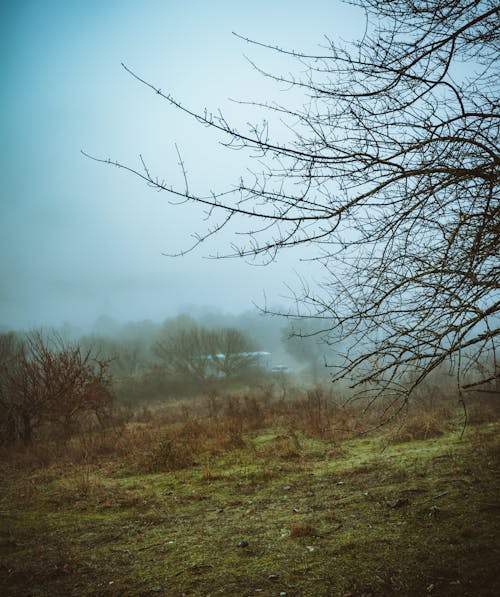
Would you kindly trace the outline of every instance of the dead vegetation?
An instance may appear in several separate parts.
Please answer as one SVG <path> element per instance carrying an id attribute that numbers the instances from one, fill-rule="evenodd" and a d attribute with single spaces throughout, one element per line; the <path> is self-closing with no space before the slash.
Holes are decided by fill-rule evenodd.
<path id="1" fill-rule="evenodd" d="M 460 440 L 462 421 L 451 408 L 420 412 L 416 405 L 403 421 L 360 436 L 362 411 L 351 405 L 344 409 L 327 392 L 316 389 L 313 398 L 317 409 L 313 416 L 302 409 L 312 401 L 306 394 L 287 401 L 266 391 L 254 396 L 204 396 L 194 403 L 180 403 L 134 411 L 114 429 L 91 430 L 64 443 L 40 441 L 40 452 L 20 446 L 4 454 L 0 504 L 0 590 L 3 595 L 246 595 L 336 595 L 358 597 L 362 595 L 497 595 L 496 564 L 500 550 L 495 520 L 498 490 L 498 422 L 470 424 Z M 355 431 L 334 431 L 337 412 L 342 414 L 342 429 L 351 423 Z M 376 423 L 375 413 L 362 423 L 366 426 Z"/>
<path id="2" fill-rule="evenodd" d="M 497 420 L 499 412 L 498 406 L 493 400 L 476 398 L 468 407 L 465 418 L 461 407 L 447 396 L 436 395 L 415 401 L 407 410 L 389 422 L 381 426 L 387 413 L 382 400 L 368 410 L 360 402 L 348 403 L 331 391 L 318 387 L 305 391 L 294 390 L 288 399 L 279 388 L 268 386 L 254 393 L 222 394 L 212 391 L 196 399 L 141 407 L 134 410 L 124 407 L 115 409 L 114 424 L 104 428 L 97 428 L 92 423 L 82 427 L 78 435 L 70 437 L 41 438 L 34 446 L 10 445 L 2 449 L 2 467 L 7 470 L 37 469 L 59 464 L 93 464 L 119 461 L 121 465 L 137 472 L 163 472 L 184 469 L 227 452 L 244 449 L 252 452 L 254 459 L 276 457 L 285 460 L 301 457 L 303 438 L 317 438 L 328 442 L 327 456 L 333 458 L 342 453 L 341 441 L 381 432 L 385 442 L 398 443 L 435 438 L 454 430 L 459 434 L 465 423 L 471 424 Z M 269 442 L 263 444 L 255 441 L 254 436 L 270 428 L 274 431 Z"/>

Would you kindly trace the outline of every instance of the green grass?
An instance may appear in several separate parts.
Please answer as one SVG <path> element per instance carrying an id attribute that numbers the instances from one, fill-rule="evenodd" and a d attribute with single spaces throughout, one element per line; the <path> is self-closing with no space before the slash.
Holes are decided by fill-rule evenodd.
<path id="1" fill-rule="evenodd" d="M 194 466 L 174 472 L 140 474 L 110 458 L 99 465 L 59 465 L 22 473 L 9 471 L 1 483 L 0 522 L 0 594 L 5 595 L 281 595 L 464 595 L 479 596 L 500 594 L 498 574 L 499 481 L 498 452 L 500 423 L 468 427 L 462 441 L 457 433 L 426 440 L 398 444 L 386 443 L 384 432 L 373 437 L 335 443 L 270 429 L 244 437 L 246 446 L 215 456 L 203 455 Z"/>

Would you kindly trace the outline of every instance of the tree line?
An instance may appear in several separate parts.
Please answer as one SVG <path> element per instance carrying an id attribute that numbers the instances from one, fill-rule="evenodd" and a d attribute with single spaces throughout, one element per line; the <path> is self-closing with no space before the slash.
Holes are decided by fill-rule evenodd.
<path id="1" fill-rule="evenodd" d="M 103 427 L 111 423 L 114 405 L 186 397 L 220 386 L 231 388 L 238 384 L 255 385 L 274 381 L 269 367 L 272 359 L 275 364 L 288 355 L 297 371 L 304 375 L 316 375 L 321 357 L 321 346 L 307 339 L 299 346 L 289 324 L 247 316 L 247 322 L 252 321 L 254 330 L 262 324 L 261 332 L 253 335 L 243 328 L 224 324 L 224 317 L 217 318 L 207 325 L 185 315 L 166 320 L 162 325 L 148 322 L 120 326 L 106 325 L 103 330 L 69 339 L 63 330 L 35 331 L 27 333 L 8 332 L 0 334 L 0 443 L 11 443 L 19 440 L 29 445 L 37 434 L 69 438 L 84 426 Z"/>

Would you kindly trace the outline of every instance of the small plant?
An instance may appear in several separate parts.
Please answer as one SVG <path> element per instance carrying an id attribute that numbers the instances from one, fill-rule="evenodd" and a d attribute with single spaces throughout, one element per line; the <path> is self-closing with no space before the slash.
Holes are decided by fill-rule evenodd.
<path id="1" fill-rule="evenodd" d="M 184 444 L 169 435 L 162 435 L 149 455 L 149 469 L 152 471 L 176 470 L 188 467 L 194 463 L 193 453 L 190 449 L 189 444 Z"/>
<path id="2" fill-rule="evenodd" d="M 318 535 L 316 528 L 312 524 L 308 523 L 300 524 L 291 526 L 290 535 L 292 537 L 309 537 Z"/>

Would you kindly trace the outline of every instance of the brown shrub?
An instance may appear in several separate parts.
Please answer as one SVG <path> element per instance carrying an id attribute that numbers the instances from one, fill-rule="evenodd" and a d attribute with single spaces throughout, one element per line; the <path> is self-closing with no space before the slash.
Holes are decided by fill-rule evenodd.
<path id="1" fill-rule="evenodd" d="M 258 455 L 262 457 L 272 457 L 286 460 L 300 457 L 301 453 L 301 445 L 295 433 L 292 431 L 288 434 L 284 434 L 278 435 L 271 440 L 265 443 L 257 452 Z"/>
<path id="2" fill-rule="evenodd" d="M 439 436 L 449 431 L 452 426 L 451 413 L 448 409 L 442 408 L 428 409 L 416 408 L 405 414 L 403 419 L 395 423 L 389 431 L 388 438 L 391 443 L 399 443 L 417 440 L 424 440 Z"/>
<path id="3" fill-rule="evenodd" d="M 494 398 L 490 397 L 472 399 L 474 400 L 466 402 L 466 406 L 467 424 L 477 424 L 496 421 L 500 418 L 500 404 L 496 396 Z"/>
<path id="4" fill-rule="evenodd" d="M 158 472 L 176 470 L 182 469 L 191 466 L 195 463 L 195 451 L 189 442 L 184 442 L 178 437 L 174 437 L 167 434 L 162 434 L 157 440 L 153 446 L 151 451 L 146 455 L 145 466 L 148 472 Z"/>
<path id="5" fill-rule="evenodd" d="M 293 525 L 290 531 L 290 536 L 293 537 L 316 536 L 319 535 L 313 525 L 308 523 Z"/>
<path id="6" fill-rule="evenodd" d="M 326 458 L 342 457 L 343 453 L 339 441 L 370 429 L 379 429 L 381 420 L 388 415 L 387 406 L 382 399 L 366 412 L 367 404 L 360 401 L 344 405 L 332 391 L 317 387 L 310 391 L 296 390 L 292 399 L 285 399 L 283 394 L 272 394 L 268 387 L 251 393 L 220 395 L 212 391 L 206 396 L 165 404 L 142 405 L 134 411 L 124 411 L 121 417 L 116 417 L 113 426 L 101 430 L 91 425 L 69 440 L 40 441 L 32 450 L 17 445 L 2 453 L 3 468 L 44 468 L 52 463 L 99 464 L 106 462 L 123 464 L 142 471 L 164 471 L 181 469 L 205 460 L 205 456 L 220 454 L 230 450 L 248 449 L 253 440 L 247 435 L 265 429 L 286 429 L 267 442 L 255 442 L 256 457 L 288 459 L 301 457 L 303 450 L 298 437 L 317 437 L 332 442 Z M 404 418 L 382 428 L 392 443 L 437 437 L 451 428 L 452 412 L 447 404 L 451 401 L 438 400 L 434 393 L 433 404 L 420 400 L 412 405 Z M 492 418 L 493 406 L 476 402 L 469 409 L 469 423 Z"/>

